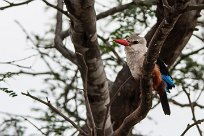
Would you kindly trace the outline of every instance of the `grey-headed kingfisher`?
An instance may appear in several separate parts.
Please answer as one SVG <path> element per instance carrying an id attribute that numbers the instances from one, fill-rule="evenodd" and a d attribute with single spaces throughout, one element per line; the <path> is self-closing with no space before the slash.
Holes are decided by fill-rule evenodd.
<path id="1" fill-rule="evenodd" d="M 115 42 L 125 46 L 125 49 L 127 64 L 129 67 L 132 75 L 135 79 L 139 79 L 142 73 L 142 69 L 144 58 L 145 60 L 145 55 L 147 51 L 146 42 L 145 38 L 139 36 L 135 34 L 134 34 L 129 37 L 125 39 L 116 39 L 114 40 Z M 167 97 L 167 92 L 171 92 L 168 90 L 171 89 L 176 86 L 175 85 L 172 78 L 169 73 L 167 68 L 163 61 L 160 58 L 159 60 L 158 58 L 157 63 L 154 67 L 152 74 L 153 88 L 159 94 L 162 107 L 165 115 L 170 115 L 170 109 Z"/>

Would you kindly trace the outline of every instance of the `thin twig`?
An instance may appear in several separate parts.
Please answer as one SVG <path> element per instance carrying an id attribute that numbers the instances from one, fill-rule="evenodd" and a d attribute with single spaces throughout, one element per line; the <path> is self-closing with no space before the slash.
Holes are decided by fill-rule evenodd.
<path id="1" fill-rule="evenodd" d="M 200 10 L 204 9 L 204 4 L 201 4 L 197 5 L 190 5 L 182 12 L 186 12 L 194 10 Z"/>
<path id="2" fill-rule="evenodd" d="M 64 93 L 61 94 L 59 98 L 60 99 L 62 97 L 64 97 L 63 108 L 68 114 L 69 115 L 74 116 L 78 122 L 81 121 L 85 121 L 85 119 L 81 118 L 78 114 L 80 113 L 73 111 L 69 111 L 71 110 L 67 107 L 67 103 L 73 98 L 69 98 L 68 100 L 68 95 L 71 88 L 72 90 L 73 84 L 76 80 L 78 71 L 78 68 L 75 72 L 75 75 L 70 79 L 72 79 L 69 84 L 66 85 L 64 89 Z M 75 93 L 78 93 L 76 90 Z M 77 105 L 77 102 L 76 103 Z M 77 110 L 77 107 L 76 108 Z"/>
<path id="3" fill-rule="evenodd" d="M 84 92 L 85 104 L 86 105 L 87 113 L 88 121 L 90 122 L 92 130 L 91 131 L 91 136 L 93 133 L 93 136 L 96 136 L 97 135 L 96 130 L 96 128 L 93 116 L 90 105 L 87 93 L 87 84 L 88 78 L 87 80 L 88 74 L 88 68 L 83 55 L 81 53 L 77 52 L 76 53 L 76 54 L 80 59 L 83 64 L 80 64 L 83 66 L 84 70 L 83 80 L 83 84 L 84 90 L 83 88 Z"/>
<path id="4" fill-rule="evenodd" d="M 15 20 L 16 24 L 20 27 L 25 34 L 27 38 L 33 45 L 35 49 L 35 50 L 39 52 L 40 56 L 44 62 L 53 74 L 54 73 L 55 73 L 53 68 L 51 67 L 49 63 L 46 59 L 45 56 L 46 58 L 46 56 L 50 58 L 50 56 L 46 53 L 42 52 L 39 48 L 39 45 L 38 40 L 36 43 L 34 40 L 28 33 L 21 23 L 19 21 Z"/>
<path id="5" fill-rule="evenodd" d="M 62 32 L 62 13 L 59 11 L 57 11 L 57 14 L 56 19 L 57 17 L 56 21 L 57 19 L 55 30 L 54 46 L 62 55 L 73 63 L 77 65 L 77 61 L 76 58 L 75 53 L 70 50 L 69 50 L 63 45 Z M 63 9 L 63 1 L 61 0 L 60 1 L 58 0 L 58 4 L 57 7 L 61 9 Z"/>
<path id="6" fill-rule="evenodd" d="M 0 7 L 0 10 L 2 10 L 12 7 L 23 5 L 27 4 L 35 0 L 28 0 L 23 2 L 17 3 L 13 3 L 6 1 L 9 5 L 8 6 Z"/>
<path id="7" fill-rule="evenodd" d="M 56 9 L 63 14 L 70 18 L 73 18 L 70 16 L 71 15 L 66 12 L 68 11 L 64 11 L 61 7 L 60 9 L 59 7 L 52 4 L 45 0 L 42 0 L 44 3 L 53 8 Z"/>
<path id="8" fill-rule="evenodd" d="M 112 15 L 118 12 L 120 12 L 126 9 L 133 4 L 134 4 L 133 0 L 132 2 L 122 5 L 117 6 L 110 9 L 106 11 L 100 13 L 96 16 L 97 18 L 97 20 L 99 20 L 106 17 L 110 15 Z"/>
<path id="9" fill-rule="evenodd" d="M 170 8 L 171 10 L 171 6 L 168 4 L 167 0 L 162 0 L 163 6 L 165 8 L 169 10 Z"/>
<path id="10" fill-rule="evenodd" d="M 24 58 L 15 60 L 4 62 L 0 62 L 1 63 L 13 63 L 26 60 L 35 56 L 37 56 L 37 54 L 35 54 Z"/>
<path id="11" fill-rule="evenodd" d="M 13 64 L 20 61 L 24 61 L 25 60 L 33 57 L 37 55 L 37 54 L 34 55 L 32 55 L 25 58 L 11 61 L 4 62 L 0 62 L 0 64 L 13 65 L 21 68 L 25 68 L 29 69 L 32 67 L 30 66 L 24 66 L 17 64 Z"/>
<path id="12" fill-rule="evenodd" d="M 118 54 L 115 50 L 110 44 L 108 41 L 109 40 L 104 39 L 102 36 L 98 35 L 98 36 L 107 46 L 113 53 L 117 59 L 118 63 L 124 65 L 125 63 L 125 62 Z"/>
<path id="13" fill-rule="evenodd" d="M 152 5 L 156 3 L 156 0 L 146 1 L 148 2 L 138 0 L 134 0 L 131 2 L 127 3 L 123 5 L 119 5 L 107 10 L 107 11 L 102 12 L 100 13 L 96 16 L 97 18 L 97 20 L 99 20 L 106 17 L 114 14 L 118 12 L 122 12 L 124 10 L 129 8 L 130 6 L 140 4 L 145 4 Z"/>
<path id="14" fill-rule="evenodd" d="M 21 117 L 28 122 L 33 126 L 42 134 L 46 136 L 48 135 L 44 133 L 41 129 L 28 119 L 22 116 Z"/>
<path id="15" fill-rule="evenodd" d="M 190 92 L 188 93 L 183 85 L 182 88 L 186 95 L 188 99 L 190 105 L 193 118 L 194 123 L 197 122 L 197 119 L 196 119 L 194 107 L 191 100 L 190 96 Z M 202 132 L 198 124 L 196 124 L 196 126 L 200 135 L 201 136 L 202 136 Z"/>
<path id="16" fill-rule="evenodd" d="M 12 63 L 0 62 L 0 64 L 8 65 L 12 65 L 20 68 L 31 69 L 31 66 L 24 66 L 17 64 Z"/>
<path id="17" fill-rule="evenodd" d="M 169 102 L 173 103 L 175 105 L 179 106 L 183 108 L 185 107 L 189 107 L 192 105 L 188 103 L 189 104 L 183 104 L 173 99 L 169 99 Z M 196 102 L 192 102 L 193 107 L 198 107 L 202 109 L 203 107 L 204 109 L 204 106 L 199 104 Z"/>
<path id="18" fill-rule="evenodd" d="M 70 29 L 67 30 L 63 31 L 62 31 L 60 36 L 61 36 L 62 41 L 63 40 L 70 35 Z"/>
<path id="19" fill-rule="evenodd" d="M 195 34 L 192 35 L 195 36 L 195 37 L 203 42 L 204 42 L 204 38 L 202 38 Z"/>
<path id="20" fill-rule="evenodd" d="M 71 120 L 56 108 L 52 105 L 48 99 L 47 98 L 47 102 L 40 99 L 30 94 L 29 92 L 25 93 L 21 92 L 23 93 L 21 94 L 29 97 L 43 104 L 48 106 L 51 110 L 63 118 L 70 123 L 71 123 L 74 128 L 75 128 L 81 133 L 85 135 L 87 135 L 84 131 Z"/>
<path id="21" fill-rule="evenodd" d="M 202 47 L 198 49 L 187 54 L 182 54 L 176 61 L 173 65 L 173 66 L 170 67 L 170 72 L 173 72 L 171 71 L 175 69 L 175 68 L 181 61 L 190 56 L 196 54 L 201 51 L 204 50 L 204 47 Z"/>
<path id="22" fill-rule="evenodd" d="M 4 114 L 8 116 L 12 117 L 12 116 L 16 118 L 16 117 L 20 117 L 27 121 L 38 130 L 41 134 L 46 135 L 43 131 L 32 122 L 31 121 L 26 118 L 28 118 L 37 119 L 31 116 L 25 115 L 23 115 L 17 114 L 5 112 L 4 111 L 0 111 L 0 114 Z"/>
<path id="23" fill-rule="evenodd" d="M 187 131 L 192 127 L 196 125 L 201 124 L 203 121 L 204 123 L 204 119 L 200 119 L 202 120 L 197 120 L 197 121 L 191 124 L 188 124 L 187 127 L 180 136 L 184 136 Z"/>

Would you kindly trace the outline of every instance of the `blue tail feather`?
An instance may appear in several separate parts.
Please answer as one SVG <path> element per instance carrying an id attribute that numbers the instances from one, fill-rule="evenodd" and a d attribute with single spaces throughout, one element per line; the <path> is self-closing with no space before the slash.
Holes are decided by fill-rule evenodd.
<path id="1" fill-rule="evenodd" d="M 175 87 L 175 85 L 173 79 L 168 75 L 162 75 L 162 79 L 168 84 L 173 87 Z"/>
<path id="2" fill-rule="evenodd" d="M 173 79 L 172 80 L 171 76 L 167 75 L 162 75 L 162 78 L 166 85 L 166 90 L 165 88 L 166 92 L 169 92 L 169 89 L 173 89 L 171 88 L 175 87 L 175 85 Z"/>
<path id="3" fill-rule="evenodd" d="M 170 93 L 170 91 L 169 90 L 173 88 L 174 87 L 175 87 L 174 81 L 173 81 L 172 77 L 171 77 L 167 67 L 163 61 L 159 58 L 157 60 L 157 64 L 159 67 L 162 77 L 162 79 L 166 87 L 165 89 L 165 93 L 162 95 L 160 95 L 160 98 L 162 106 L 163 109 L 165 114 L 170 115 L 170 108 L 168 102 L 167 96 L 167 92 Z"/>

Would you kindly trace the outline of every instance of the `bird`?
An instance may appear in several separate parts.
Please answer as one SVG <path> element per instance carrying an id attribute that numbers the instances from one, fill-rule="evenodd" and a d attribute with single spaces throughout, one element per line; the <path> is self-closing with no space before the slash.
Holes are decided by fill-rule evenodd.
<path id="1" fill-rule="evenodd" d="M 114 39 L 113 41 L 124 46 L 125 46 L 125 51 L 127 64 L 130 70 L 132 75 L 135 79 L 139 79 L 142 73 L 142 68 L 146 53 L 148 48 L 146 47 L 147 43 L 145 38 L 140 36 L 136 34 L 132 34 L 132 35 L 125 39 Z M 159 58 L 158 58 L 157 62 L 154 67 L 152 74 L 153 88 L 159 95 L 162 107 L 163 110 L 165 115 L 170 115 L 171 113 L 169 103 L 168 104 L 167 92 L 170 92 L 170 88 L 171 89 L 176 86 L 175 85 L 173 80 L 169 73 L 165 63 Z"/>

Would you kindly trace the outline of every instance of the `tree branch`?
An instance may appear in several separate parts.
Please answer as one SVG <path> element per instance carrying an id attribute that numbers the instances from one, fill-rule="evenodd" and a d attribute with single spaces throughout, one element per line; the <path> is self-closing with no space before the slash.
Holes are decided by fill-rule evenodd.
<path id="1" fill-rule="evenodd" d="M 21 68 L 25 68 L 29 69 L 32 67 L 30 66 L 23 66 L 18 64 L 14 64 L 17 62 L 26 60 L 31 58 L 35 56 L 37 56 L 37 54 L 35 54 L 21 59 L 10 61 L 4 62 L 0 62 L 0 64 L 13 65 Z"/>
<path id="2" fill-rule="evenodd" d="M 117 62 L 120 64 L 125 65 L 125 61 L 121 58 L 115 50 L 110 44 L 108 41 L 109 40 L 104 39 L 103 37 L 98 35 L 98 36 L 107 46 L 112 52 L 115 56 L 117 58 Z"/>
<path id="3" fill-rule="evenodd" d="M 197 121 L 195 114 L 194 106 L 193 105 L 190 97 L 190 93 L 187 92 L 184 86 L 182 86 L 182 89 L 185 93 L 188 99 L 190 105 L 193 118 L 194 123 L 198 122 Z M 202 132 L 198 124 L 196 124 L 197 129 L 200 135 L 201 136 L 202 136 Z"/>
<path id="4" fill-rule="evenodd" d="M 76 54 L 81 61 L 79 62 L 82 62 L 81 66 L 83 66 L 85 73 L 84 71 L 84 75 L 82 75 L 84 91 L 85 104 L 86 106 L 87 112 L 88 124 L 89 122 L 91 126 L 91 130 L 89 134 L 91 136 L 97 136 L 95 123 L 94 120 L 90 105 L 87 93 L 87 84 L 88 78 L 87 80 L 88 74 L 88 68 L 83 55 L 82 54 L 77 52 Z"/>
<path id="5" fill-rule="evenodd" d="M 200 10 L 193 10 L 195 11 L 188 12 L 184 12 L 175 25 L 174 29 L 171 32 L 168 36 L 163 46 L 160 54 L 160 58 L 168 65 L 172 65 L 179 56 L 181 53 L 181 52 L 186 45 L 194 31 L 197 24 L 197 19 L 200 15 Z M 157 10 L 156 12 L 157 22 L 145 36 L 148 42 L 149 42 L 152 37 L 154 33 L 158 27 L 163 18 L 169 15 L 164 16 L 164 12 L 166 12 L 166 11 L 163 6 L 163 2 L 159 1 L 157 3 Z M 186 10 L 189 5 L 194 5 L 198 5 L 203 4 L 203 0 L 198 0 L 200 1 L 189 1 L 189 4 L 187 7 L 180 9 L 176 10 L 177 14 L 182 13 Z M 171 6 L 173 3 L 173 1 L 171 1 Z M 169 11 L 171 10 L 166 10 Z"/>
<path id="6" fill-rule="evenodd" d="M 202 123 L 203 121 L 204 123 L 204 119 L 200 119 L 202 120 L 197 120 L 197 121 L 191 124 L 188 124 L 187 127 L 180 136 L 184 136 L 189 129 L 194 126 Z"/>
<path id="7" fill-rule="evenodd" d="M 47 100 L 47 102 L 44 101 L 30 94 L 29 92 L 25 93 L 21 92 L 23 93 L 21 94 L 29 97 L 43 104 L 48 106 L 51 110 L 60 116 L 73 125 L 73 127 L 75 127 L 80 133 L 86 135 L 84 136 L 88 135 L 78 126 L 71 120 L 56 108 L 51 104 L 49 100 Z"/>
<path id="8" fill-rule="evenodd" d="M 99 20 L 106 17 L 114 14 L 118 12 L 122 12 L 124 10 L 128 9 L 130 6 L 140 4 L 152 5 L 156 3 L 156 2 L 155 0 L 149 1 L 150 0 L 143 1 L 133 0 L 133 1 L 126 4 L 117 6 L 107 10 L 107 11 L 102 12 L 100 13 L 96 16 L 97 20 Z"/>
<path id="9" fill-rule="evenodd" d="M 0 10 L 2 10 L 12 7 L 23 5 L 27 4 L 35 0 L 28 0 L 23 2 L 17 3 L 11 3 L 10 1 L 8 6 L 0 7 Z M 7 3 L 8 3 L 8 2 L 7 1 Z"/>
<path id="10" fill-rule="evenodd" d="M 99 20 L 106 17 L 110 15 L 112 15 L 118 12 L 120 12 L 124 10 L 129 8 L 132 4 L 134 4 L 133 0 L 132 2 L 122 5 L 117 6 L 110 9 L 101 13 L 100 13 L 96 16 L 97 20 Z"/>
<path id="11" fill-rule="evenodd" d="M 78 65 L 77 62 L 76 58 L 75 53 L 69 50 L 63 45 L 62 36 L 65 37 L 62 34 L 62 14 L 58 9 L 57 14 L 57 20 L 55 32 L 54 45 L 55 48 L 66 58 L 75 64 Z M 57 7 L 61 9 L 63 9 L 63 0 L 58 0 L 58 4 Z M 43 0 L 44 2 L 46 1 L 44 0 Z"/>
<path id="12" fill-rule="evenodd" d="M 187 54 L 184 54 L 180 55 L 180 56 L 176 61 L 170 68 L 171 73 L 172 71 L 173 70 L 174 70 L 177 65 L 183 60 L 186 58 L 187 58 L 192 55 L 196 54 L 201 51 L 204 50 L 204 47 L 202 47 L 198 49 Z"/>
<path id="13" fill-rule="evenodd" d="M 52 4 L 45 0 L 42 0 L 45 4 L 55 9 L 65 15 L 69 18 L 71 18 L 71 16 L 67 13 L 68 12 L 63 10 L 63 6 L 61 7 L 56 6 Z"/>
<path id="14" fill-rule="evenodd" d="M 28 119 L 22 116 L 21 116 L 24 120 L 28 122 L 39 131 L 42 135 L 47 136 L 40 128 Z"/>
<path id="15" fill-rule="evenodd" d="M 171 102 L 175 105 L 182 107 L 191 107 L 191 105 L 194 107 L 198 107 L 202 109 L 204 108 L 204 105 L 201 105 L 196 102 L 192 102 L 191 104 L 187 103 L 189 104 L 183 104 L 175 100 L 171 99 L 169 99 L 169 102 Z"/>
<path id="16" fill-rule="evenodd" d="M 189 5 L 186 9 L 181 12 L 182 13 L 194 10 L 200 10 L 204 9 L 204 4 L 200 4 L 198 5 Z"/>

